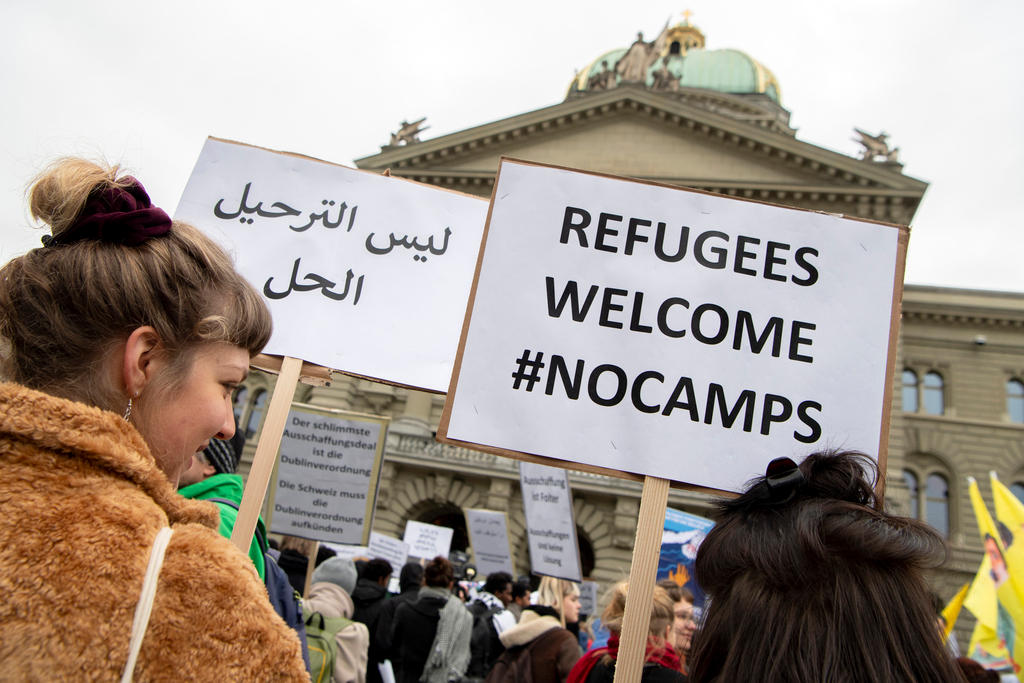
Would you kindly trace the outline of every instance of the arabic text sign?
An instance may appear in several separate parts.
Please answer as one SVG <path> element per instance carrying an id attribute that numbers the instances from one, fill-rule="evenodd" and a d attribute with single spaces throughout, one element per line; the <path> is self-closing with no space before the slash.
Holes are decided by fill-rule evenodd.
<path id="1" fill-rule="evenodd" d="M 193 224 L 224 246 L 234 255 L 239 271 L 263 294 L 274 317 L 274 333 L 265 353 L 297 357 L 330 368 L 436 391 L 447 390 L 487 209 L 482 200 L 409 182 L 286 154 L 210 139 L 205 144 L 174 217 Z"/>
<path id="2" fill-rule="evenodd" d="M 453 440 L 729 490 L 737 490 L 776 456 L 805 454 L 833 443 L 875 454 L 880 445 L 893 321 L 894 282 L 903 265 L 905 229 L 698 193 L 677 188 L 504 160 L 501 164 L 470 318 L 446 412 L 446 437 Z"/>
<path id="3" fill-rule="evenodd" d="M 476 566 L 479 575 L 486 576 L 498 572 L 514 573 L 507 528 L 507 521 L 504 512 L 473 509 L 464 510 Z"/>
<path id="4" fill-rule="evenodd" d="M 405 542 L 376 532 L 371 532 L 369 541 L 368 552 L 372 558 L 379 558 L 388 560 L 396 574 L 406 562 L 408 557 L 409 547 Z"/>
<path id="5" fill-rule="evenodd" d="M 406 525 L 403 541 L 409 546 L 409 557 L 425 559 L 431 559 L 437 556 L 448 557 L 453 533 L 451 528 L 443 527 L 409 520 Z"/>
<path id="6" fill-rule="evenodd" d="M 532 572 L 578 582 L 582 579 L 571 494 L 567 470 L 526 462 L 520 462 L 520 480 L 525 514 Z"/>
<path id="7" fill-rule="evenodd" d="M 380 465 L 386 420 L 377 418 L 344 416 L 304 406 L 293 407 L 289 413 L 281 443 L 275 495 L 271 518 L 271 531 L 334 543 L 347 544 L 364 543 L 370 524 Z"/>

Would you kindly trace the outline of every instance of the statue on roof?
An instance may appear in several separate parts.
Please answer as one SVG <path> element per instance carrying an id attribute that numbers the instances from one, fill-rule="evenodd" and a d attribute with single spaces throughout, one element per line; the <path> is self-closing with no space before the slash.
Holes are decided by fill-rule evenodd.
<path id="1" fill-rule="evenodd" d="M 615 71 L 609 68 L 607 59 L 601 61 L 602 69 L 600 72 L 594 73 L 587 79 L 586 88 L 591 91 L 612 89 L 617 84 Z"/>
<path id="2" fill-rule="evenodd" d="M 638 32 L 636 41 L 631 45 L 623 56 L 618 60 L 615 69 L 622 82 L 645 83 L 648 69 L 655 61 L 659 55 L 655 50 L 655 45 L 644 41 L 642 32 Z"/>
<path id="3" fill-rule="evenodd" d="M 414 122 L 402 121 L 399 130 L 391 134 L 390 146 L 406 145 L 419 142 L 419 133 L 430 127 L 421 125 L 426 121 L 426 116 Z"/>
<path id="4" fill-rule="evenodd" d="M 858 128 L 854 128 L 855 133 L 860 137 L 851 138 L 860 144 L 864 147 L 861 158 L 864 160 L 873 161 L 898 162 L 899 152 L 899 148 L 891 148 L 888 142 L 889 135 L 883 131 L 876 135 L 872 135 Z"/>
<path id="5" fill-rule="evenodd" d="M 652 73 L 653 81 L 651 87 L 653 90 L 674 92 L 680 89 L 679 79 L 668 69 L 669 56 L 666 55 L 661 61 L 661 67 Z"/>

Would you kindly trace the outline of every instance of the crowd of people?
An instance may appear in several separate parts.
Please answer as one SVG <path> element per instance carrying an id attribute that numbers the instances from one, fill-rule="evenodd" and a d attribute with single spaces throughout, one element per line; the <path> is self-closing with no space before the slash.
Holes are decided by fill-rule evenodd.
<path id="1" fill-rule="evenodd" d="M 153 206 L 139 181 L 90 162 L 67 158 L 39 176 L 29 194 L 31 214 L 51 227 L 41 246 L 0 267 L 0 650 L 0 673 L 11 680 L 134 680 L 301 681 L 332 681 L 600 683 L 614 679 L 629 585 L 614 585 L 598 614 L 606 639 L 581 619 L 578 585 L 544 576 L 533 586 L 496 572 L 464 603 L 450 560 L 442 556 L 400 568 L 398 594 L 388 592 L 393 567 L 385 560 L 328 559 L 315 568 L 310 589 L 300 603 L 309 548 L 285 544 L 273 551 L 260 524 L 247 556 L 228 541 L 241 491 L 236 451 L 223 451 L 236 432 L 230 397 L 271 335 L 271 315 L 258 293 L 235 270 L 227 254 L 199 231 Z M 816 453 L 797 463 L 780 458 L 739 497 L 722 502 L 696 560 L 696 576 L 709 601 L 698 629 L 692 597 L 673 583 L 656 587 L 650 604 L 642 681 L 950 682 L 968 680 L 942 642 L 922 572 L 944 561 L 945 545 L 937 533 L 922 522 L 888 514 L 875 494 L 875 465 L 857 453 Z"/>

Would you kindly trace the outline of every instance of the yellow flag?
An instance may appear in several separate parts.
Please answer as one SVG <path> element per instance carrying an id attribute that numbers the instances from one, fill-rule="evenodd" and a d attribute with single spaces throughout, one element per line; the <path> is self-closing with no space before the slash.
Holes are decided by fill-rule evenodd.
<path id="1" fill-rule="evenodd" d="M 987 668 L 1000 669 L 1013 666 L 1006 648 L 1002 645 L 1001 640 L 995 631 L 978 622 L 973 632 L 967 652 L 967 656 L 977 661 Z"/>
<path id="2" fill-rule="evenodd" d="M 1020 671 L 1024 658 L 1024 604 L 1021 600 L 1013 579 L 1010 574 L 1006 558 L 1006 551 L 996 526 L 982 498 L 976 482 L 973 478 L 969 478 L 969 492 L 976 519 L 990 568 L 990 577 L 996 588 L 997 604 L 996 634 L 1009 652 L 1015 673 Z"/>
<path id="3" fill-rule="evenodd" d="M 970 585 L 969 583 L 965 583 L 944 608 L 941 613 L 945 625 L 944 630 L 944 639 L 948 639 L 958 618 Z"/>
<path id="4" fill-rule="evenodd" d="M 999 529 L 1006 553 L 1006 562 L 1017 583 L 1024 583 L 1024 506 L 1009 489 L 1000 482 L 993 471 L 990 476 L 995 506 L 996 518 L 1001 525 Z"/>

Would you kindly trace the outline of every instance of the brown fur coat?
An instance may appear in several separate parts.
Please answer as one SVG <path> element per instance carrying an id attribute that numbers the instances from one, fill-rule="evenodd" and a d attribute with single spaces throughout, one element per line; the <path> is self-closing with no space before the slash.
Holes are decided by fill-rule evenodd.
<path id="1" fill-rule="evenodd" d="M 135 671 L 135 681 L 188 680 L 231 681 L 308 680 L 297 636 L 275 613 L 250 561 L 217 532 L 218 516 L 215 504 L 182 499 L 159 469 L 139 433 L 115 414 L 11 384 L 0 384 L 0 680 L 118 680 L 127 657 L 133 616 L 154 537 L 160 528 L 170 524 L 174 531 L 160 575 L 152 614 Z"/>

